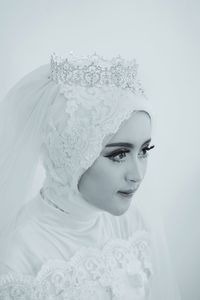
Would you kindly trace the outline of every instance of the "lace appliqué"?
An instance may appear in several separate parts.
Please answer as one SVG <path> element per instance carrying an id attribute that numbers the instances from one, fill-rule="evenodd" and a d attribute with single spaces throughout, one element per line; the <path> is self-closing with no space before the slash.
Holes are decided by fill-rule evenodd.
<path id="1" fill-rule="evenodd" d="M 56 197 L 67 195 L 69 190 L 76 189 L 77 183 L 80 177 L 92 164 L 98 157 L 102 150 L 105 138 L 116 133 L 123 121 L 129 118 L 137 106 L 133 100 L 132 92 L 124 91 L 117 88 L 94 88 L 72 87 L 60 84 L 60 94 L 66 96 L 62 98 L 62 103 L 57 117 L 55 117 L 55 107 L 53 106 L 49 115 L 48 125 L 45 131 L 43 149 L 43 161 L 46 172 L 46 180 L 44 184 L 44 190 L 49 188 L 55 193 Z M 48 194 L 49 198 L 55 198 L 55 195 Z M 60 104 L 56 103 L 55 106 Z"/>
<path id="2" fill-rule="evenodd" d="M 68 262 L 60 260 L 51 260 L 43 265 L 36 278 L 15 273 L 11 273 L 0 278 L 0 300 L 79 300 L 127 299 L 127 290 L 131 287 L 130 295 L 132 295 L 130 299 L 135 299 L 133 295 L 137 295 L 137 299 L 144 299 L 147 286 L 153 272 L 152 271 L 150 248 L 150 241 L 147 232 L 139 232 L 127 240 L 115 239 L 109 241 L 102 250 L 94 248 L 81 248 Z"/>

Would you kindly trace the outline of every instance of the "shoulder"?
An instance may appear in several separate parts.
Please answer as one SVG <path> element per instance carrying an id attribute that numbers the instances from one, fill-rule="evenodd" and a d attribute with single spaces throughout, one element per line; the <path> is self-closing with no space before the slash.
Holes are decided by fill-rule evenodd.
<path id="1" fill-rule="evenodd" d="M 3 266 L 16 272 L 20 272 L 26 274 L 31 274 L 35 272 L 33 270 L 38 263 L 37 259 L 32 250 L 36 242 L 31 232 L 31 221 L 27 222 L 28 223 L 23 223 L 23 226 L 19 226 L 12 231 L 8 236 L 4 238 L 2 243 L 1 250 L 1 255 L 0 260 L 1 266 L 1 271 L 4 271 L 5 268 Z"/>
<path id="2" fill-rule="evenodd" d="M 0 266 L 1 264 L 0 273 L 4 272 L 7 268 L 12 270 L 16 272 L 20 272 L 26 274 L 31 274 L 35 272 L 36 266 L 39 266 L 39 261 L 38 257 L 35 252 L 36 247 L 40 241 L 39 240 L 39 227 L 38 229 L 35 221 L 37 213 L 36 212 L 36 203 L 32 200 L 23 207 L 20 211 L 17 216 L 13 221 L 9 228 L 3 236 L 1 236 L 0 259 Z"/>

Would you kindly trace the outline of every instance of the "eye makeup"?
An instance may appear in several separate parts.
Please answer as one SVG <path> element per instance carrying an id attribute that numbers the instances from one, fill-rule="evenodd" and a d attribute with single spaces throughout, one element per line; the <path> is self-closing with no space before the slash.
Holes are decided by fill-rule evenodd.
<path id="1" fill-rule="evenodd" d="M 107 157 L 112 160 L 117 162 L 121 162 L 123 158 L 127 157 L 125 156 L 121 158 L 116 159 L 116 157 L 123 154 L 130 153 L 130 149 L 124 148 L 119 149 L 115 150 L 110 153 L 104 156 Z M 150 146 L 152 147 L 145 147 L 142 149 L 143 153 L 143 154 L 139 156 L 144 158 L 148 156 L 148 153 L 146 153 L 155 147 L 155 145 Z"/>
<path id="2" fill-rule="evenodd" d="M 130 150 L 129 149 L 125 149 L 121 148 L 122 149 L 118 149 L 113 151 L 107 155 L 104 156 L 106 157 L 114 157 L 122 153 L 130 153 Z"/>

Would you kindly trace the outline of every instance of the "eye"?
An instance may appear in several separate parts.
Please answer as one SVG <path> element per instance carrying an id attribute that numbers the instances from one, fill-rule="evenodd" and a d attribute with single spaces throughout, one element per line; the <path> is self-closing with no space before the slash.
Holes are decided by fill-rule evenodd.
<path id="1" fill-rule="evenodd" d="M 142 149 L 142 154 L 139 154 L 139 156 L 143 157 L 141 158 L 146 158 L 148 155 L 148 151 L 154 148 L 156 146 L 154 145 L 150 147 L 146 147 Z"/>
<path id="2" fill-rule="evenodd" d="M 115 162 L 119 162 L 119 163 L 125 160 L 122 159 L 126 158 L 126 154 L 131 152 L 129 151 L 131 150 L 124 149 L 120 149 L 122 150 L 118 150 L 113 152 L 109 155 L 105 156 L 107 157 L 113 161 Z"/>

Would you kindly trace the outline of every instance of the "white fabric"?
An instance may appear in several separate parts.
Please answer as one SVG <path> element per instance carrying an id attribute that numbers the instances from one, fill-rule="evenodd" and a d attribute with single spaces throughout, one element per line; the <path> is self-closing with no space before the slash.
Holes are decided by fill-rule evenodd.
<path id="1" fill-rule="evenodd" d="M 49 79 L 50 70 L 48 65 L 41 67 L 25 77 L 19 84 L 15 86 L 0 105 L 0 140 L 4 142 L 0 155 L 0 194 L 1 208 L 5 213 L 5 218 L 1 222 L 2 231 L 1 236 L 0 260 L 1 264 L 0 289 L 0 299 L 49 299 L 92 300 L 96 299 L 135 300 L 179 300 L 168 262 L 167 246 L 162 242 L 163 233 L 157 228 L 146 225 L 136 207 L 132 206 L 123 216 L 115 217 L 87 203 L 82 197 L 77 188 L 79 178 L 98 156 L 104 144 L 118 130 L 119 126 L 137 110 L 144 110 L 150 114 L 153 121 L 153 114 L 147 99 L 116 87 L 110 88 L 94 88 L 90 89 L 67 87 L 63 88 Z M 41 154 L 46 173 L 43 191 L 44 200 L 40 194 L 22 208 L 20 207 L 27 201 L 33 175 Z M 2 227 L 18 212 L 17 216 L 7 228 Z"/>
<path id="2" fill-rule="evenodd" d="M 152 270 L 150 258 L 150 237 L 144 226 L 140 216 L 135 207 L 121 217 L 115 217 L 103 212 L 89 212 L 81 220 L 73 215 L 64 213 L 48 204 L 39 196 L 23 208 L 15 224 L 15 229 L 7 240 L 6 250 L 1 257 L 8 268 L 21 274 L 11 273 L 0 282 L 0 288 L 4 297 L 8 297 L 12 286 L 18 287 L 16 294 L 27 297 L 34 298 L 30 293 L 30 286 L 34 293 L 40 294 L 37 299 L 49 299 L 50 295 L 54 299 L 121 299 L 125 297 L 129 299 L 146 299 L 146 294 L 149 289 L 149 282 Z"/>
<path id="3" fill-rule="evenodd" d="M 56 97 L 58 90 L 58 86 L 48 79 L 50 69 L 49 65 L 44 65 L 33 71 L 20 80 L 9 92 L 7 96 L 0 103 L 0 139 L 1 143 L 0 152 L 0 209 L 1 213 L 0 224 L 0 231 L 7 225 L 16 214 L 22 204 L 27 201 L 33 178 L 35 173 L 41 150 L 42 134 L 42 129 L 45 123 L 48 107 Z"/>

